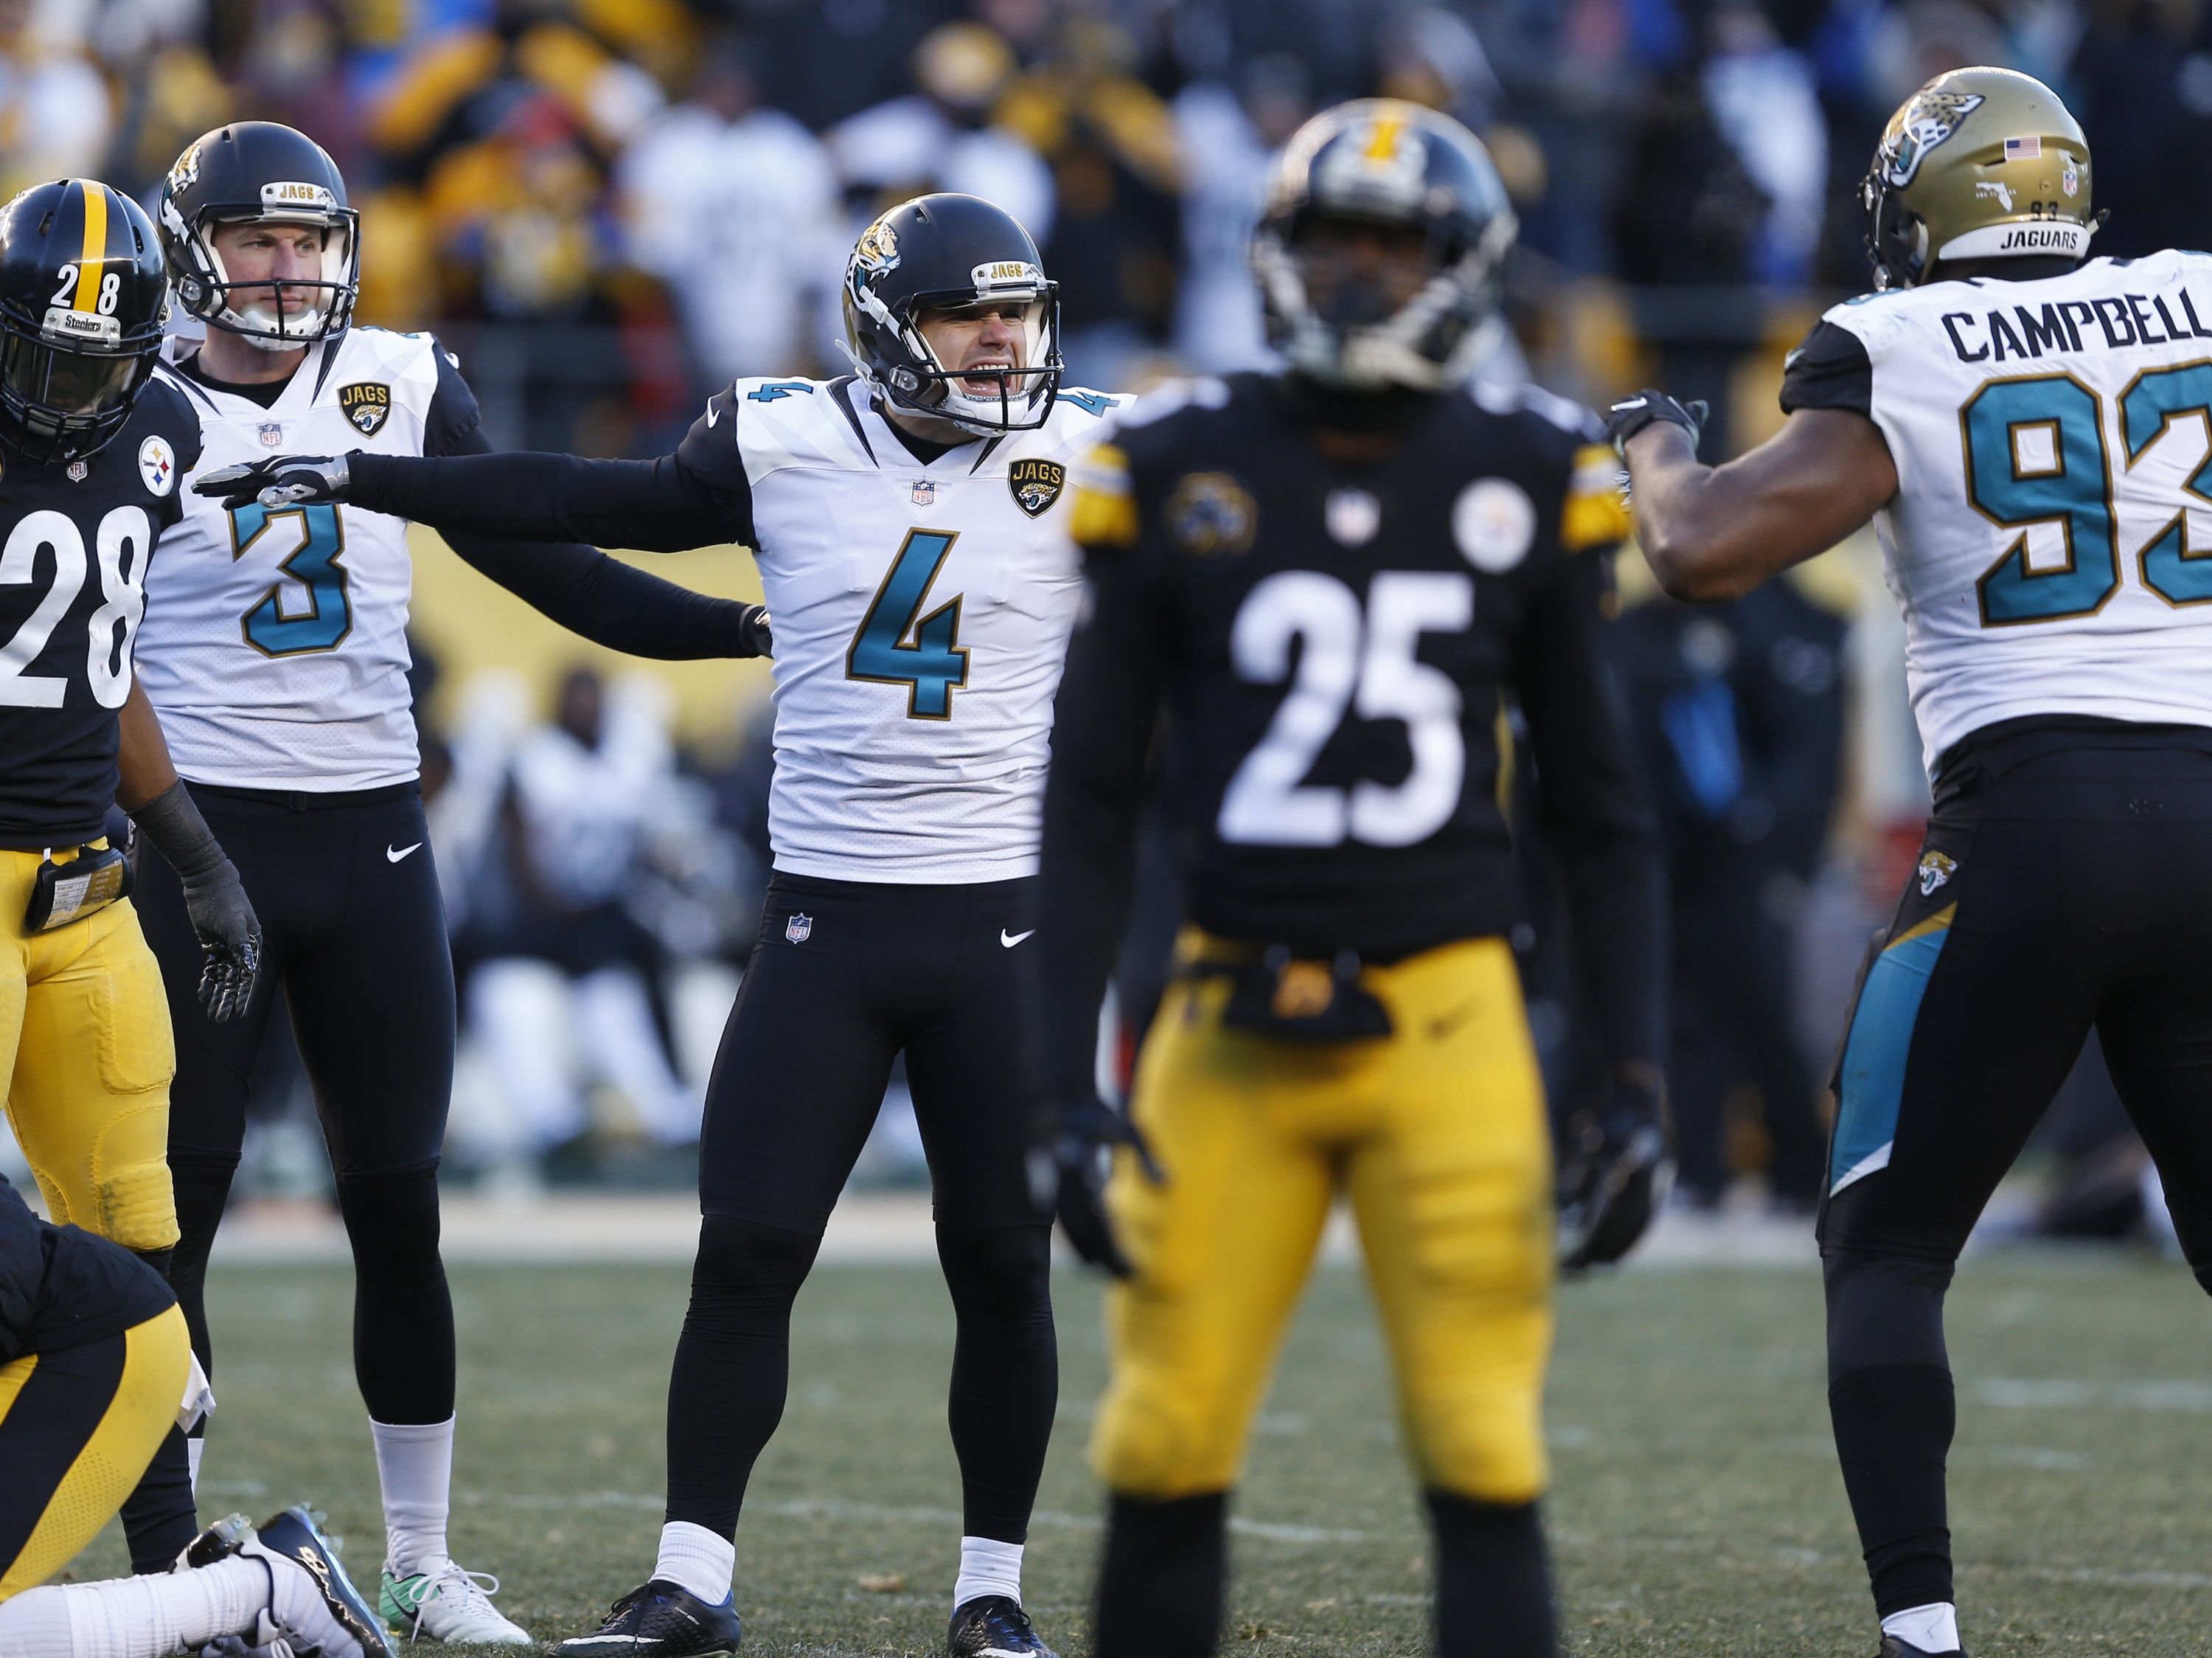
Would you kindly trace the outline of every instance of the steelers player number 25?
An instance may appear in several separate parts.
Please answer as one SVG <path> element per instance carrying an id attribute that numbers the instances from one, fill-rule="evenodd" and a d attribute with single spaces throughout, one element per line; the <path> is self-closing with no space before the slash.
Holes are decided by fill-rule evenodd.
<path id="1" fill-rule="evenodd" d="M 59 708 L 64 705 L 70 677 L 67 674 L 33 674 L 25 671 L 40 658 L 96 566 L 102 600 L 88 619 L 87 680 L 98 704 L 118 709 L 127 700 L 131 685 L 133 641 L 145 607 L 143 583 L 155 532 L 144 509 L 133 505 L 110 510 L 96 526 L 89 559 L 82 531 L 71 517 L 53 509 L 27 513 L 15 527 L 0 552 L 0 587 L 35 583 L 41 552 L 52 553 L 53 579 L 29 615 L 0 649 L 0 707 Z"/>
<path id="2" fill-rule="evenodd" d="M 2005 626 L 2094 614 L 2123 583 L 2122 548 L 2112 491 L 2112 461 L 2103 399 L 2071 376 L 2048 375 L 1989 382 L 1960 410 L 1970 503 L 1999 527 L 2022 532 L 1978 584 L 1984 626 Z M 2117 399 L 2125 469 L 2132 472 L 2177 423 L 2212 434 L 2212 363 L 2199 362 L 2143 372 Z M 2191 546 L 2185 509 L 2135 552 L 2142 585 L 2169 604 L 2181 606 L 2212 600 L 2212 547 Z M 2029 564 L 2028 530 L 2045 524 L 2059 527 L 2067 557 L 2039 570 Z M 2212 443 L 2182 488 L 2185 508 L 2212 509 Z"/>
<path id="3" fill-rule="evenodd" d="M 1471 576 L 1451 572 L 1382 572 L 1371 577 L 1365 607 L 1350 586 L 1334 576 L 1310 570 L 1283 570 L 1257 583 L 1241 606 L 1231 631 L 1231 658 L 1239 677 L 1255 685 L 1291 682 L 1261 741 L 1241 763 L 1224 789 L 1216 828 L 1224 841 L 1249 844 L 1327 846 L 1351 840 L 1386 846 L 1411 845 L 1431 836 L 1450 819 L 1460 802 L 1466 767 L 1461 690 L 1448 674 L 1415 655 L 1423 634 L 1464 631 L 1474 623 L 1474 588 Z M 1413 763 L 1404 780 L 1393 785 L 1363 779 L 1347 789 L 1304 783 L 1349 710 L 1365 720 L 1399 720 L 1407 729 Z"/>
<path id="4" fill-rule="evenodd" d="M 330 503 L 272 509 L 250 503 L 230 509 L 234 558 L 244 558 L 265 536 L 290 538 L 294 543 L 276 567 L 282 580 L 271 585 L 241 620 L 246 642 L 267 656 L 276 657 L 332 649 L 347 637 L 352 627 L 345 568 L 337 562 L 345 546 L 340 508 Z"/>
<path id="5" fill-rule="evenodd" d="M 951 716 L 951 692 L 967 685 L 968 649 L 957 643 L 962 603 L 957 596 L 923 615 L 928 593 L 957 537 L 957 533 L 918 529 L 909 531 L 848 649 L 848 679 L 907 687 L 908 718 L 946 720 Z"/>

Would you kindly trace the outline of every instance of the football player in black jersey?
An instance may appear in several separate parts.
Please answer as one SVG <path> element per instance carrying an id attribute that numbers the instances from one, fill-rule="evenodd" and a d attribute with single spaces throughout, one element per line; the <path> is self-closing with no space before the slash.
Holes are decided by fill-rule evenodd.
<path id="1" fill-rule="evenodd" d="M 166 1658 L 231 1637 L 274 1652 L 279 1641 L 327 1658 L 389 1658 L 389 1644 L 310 1512 L 289 1509 L 255 1529 L 235 1515 L 194 1539 L 173 1572 L 117 1580 L 40 1587 L 93 1539 L 174 1423 L 208 1407 L 205 1381 L 194 1367 L 185 1323 L 161 1275 L 118 1246 L 79 1228 L 40 1222 L 4 1179 L 0 1179 L 0 1650 L 11 1658 Z"/>
<path id="2" fill-rule="evenodd" d="M 1525 1658 L 1554 1650 L 1553 1614 L 1536 1503 L 1546 1480 L 1540 1414 L 1555 1253 L 1552 1144 L 1513 958 L 1500 710 L 1516 697 L 1531 732 L 1547 835 L 1562 865 L 1585 992 L 1613 1070 L 1612 1098 L 1571 1157 L 1570 1265 L 1618 1258 L 1645 1224 L 1662 1143 L 1660 864 L 1606 662 L 1607 549 L 1624 528 L 1613 459 L 1588 414 L 1541 393 L 1468 393 L 1515 224 L 1487 154 L 1457 123 L 1414 106 L 1375 100 L 1328 111 L 1299 132 L 1279 162 L 1252 256 L 1287 373 L 1193 382 L 1144 402 L 1088 464 L 1075 521 L 1094 595 L 1060 686 L 1045 813 L 1041 938 L 1046 1078 L 1060 1108 L 1061 1215 L 1079 1247 L 1121 1275 L 1109 1294 L 1113 1377 L 1097 1423 L 1092 1460 L 1112 1491 L 1093 1649 L 1102 1658 L 1178 1658 L 1214 1651 L 1224 1600 L 1225 1506 L 1275 1352 L 1338 1192 L 1350 1195 L 1397 1370 L 1401 1406 L 1437 1539 L 1439 1651 Z M 1092 1093 L 1096 1014 L 1122 917 L 1149 757 L 1164 729 L 1163 789 L 1186 847 L 1187 927 L 1122 1119 Z M 1121 1142 L 1101 1212 L 1091 1148 Z"/>

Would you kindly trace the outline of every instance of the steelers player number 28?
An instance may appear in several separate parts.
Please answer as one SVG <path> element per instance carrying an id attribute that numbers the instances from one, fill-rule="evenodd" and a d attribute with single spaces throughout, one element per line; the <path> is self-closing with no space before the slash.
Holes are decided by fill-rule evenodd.
<path id="1" fill-rule="evenodd" d="M 1382 572 L 1372 576 L 1364 608 L 1351 587 L 1334 576 L 1310 570 L 1283 570 L 1260 581 L 1243 602 L 1231 629 L 1231 658 L 1239 677 L 1255 685 L 1291 682 L 1261 739 L 1239 765 L 1224 792 L 1216 828 L 1224 841 L 1249 844 L 1327 846 L 1351 840 L 1386 846 L 1413 845 L 1442 828 L 1459 806 L 1466 768 L 1461 692 L 1448 673 L 1416 657 L 1423 634 L 1464 631 L 1474 620 L 1474 588 L 1471 576 L 1452 572 Z M 1304 783 L 1349 710 L 1365 720 L 1399 720 L 1407 729 L 1413 763 L 1404 780 L 1393 785 L 1363 780 L 1346 789 Z"/>
<path id="2" fill-rule="evenodd" d="M 242 632 L 247 643 L 267 656 L 276 657 L 332 649 L 350 633 L 351 620 L 346 569 L 337 562 L 345 546 L 340 508 L 329 503 L 270 509 L 250 502 L 230 510 L 234 558 L 243 558 L 264 535 L 293 537 L 297 543 L 276 565 L 283 580 L 270 586 L 242 619 Z"/>
<path id="3" fill-rule="evenodd" d="M 127 700 L 131 685 L 133 641 L 145 607 L 143 584 L 154 532 L 145 510 L 135 505 L 110 510 L 96 526 L 89 559 L 82 531 L 73 518 L 53 509 L 29 512 L 15 525 L 0 552 L 0 586 L 34 584 L 41 551 L 52 556 L 52 580 L 30 614 L 0 649 L 0 707 L 59 708 L 64 705 L 70 680 L 67 674 L 34 674 L 24 671 L 39 659 L 96 566 L 102 601 L 88 618 L 87 679 L 98 704 L 118 709 Z"/>
<path id="4" fill-rule="evenodd" d="M 2067 375 L 1991 381 L 1961 409 L 1970 502 L 2001 528 L 2023 532 L 1978 584 L 1984 626 L 2006 626 L 2087 615 L 2096 613 L 2122 586 L 2122 548 L 2112 496 L 2111 460 L 2103 402 L 2094 392 Z M 2174 424 L 2199 422 L 2212 435 L 2212 363 L 2200 362 L 2144 372 L 2117 399 L 2125 469 L 2132 471 Z M 2212 546 L 2192 546 L 2184 509 L 2134 552 L 2143 585 L 2171 605 L 2212 600 Z M 2037 570 L 2029 564 L 2027 530 L 2044 524 L 2061 527 L 2067 556 L 2063 564 Z M 2212 445 L 2202 462 L 2181 485 L 2186 506 L 2212 511 Z"/>

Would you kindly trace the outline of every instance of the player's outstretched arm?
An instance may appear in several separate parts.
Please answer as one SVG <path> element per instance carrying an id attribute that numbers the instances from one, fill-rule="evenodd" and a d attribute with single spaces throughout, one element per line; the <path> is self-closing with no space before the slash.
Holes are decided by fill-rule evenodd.
<path id="1" fill-rule="evenodd" d="M 1854 411 L 1825 408 L 1800 409 L 1788 417 L 1779 434 L 1745 454 L 1717 468 L 1701 465 L 1695 456 L 1695 424 L 1650 410 L 1649 399 L 1688 412 L 1661 393 L 1646 392 L 1614 407 L 1611 424 L 1630 472 L 1637 540 L 1662 588 L 1676 599 L 1716 601 L 1736 597 L 1790 566 L 1826 552 L 1865 525 L 1897 491 L 1897 472 L 1883 436 L 1874 422 Z"/>
<path id="2" fill-rule="evenodd" d="M 220 1023 L 242 1015 L 252 997 L 258 966 L 262 931 L 235 867 L 224 853 L 173 768 L 155 710 L 142 686 L 134 683 L 119 716 L 118 802 L 131 818 L 138 832 L 176 871 L 182 884 L 186 907 L 204 953 L 204 968 L 198 991 L 198 1000 L 210 1018 Z"/>

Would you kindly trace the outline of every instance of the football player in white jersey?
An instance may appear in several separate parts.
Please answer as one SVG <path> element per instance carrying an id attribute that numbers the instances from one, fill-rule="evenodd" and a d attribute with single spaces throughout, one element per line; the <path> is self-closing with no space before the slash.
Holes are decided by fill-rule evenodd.
<path id="1" fill-rule="evenodd" d="M 963 1478 L 963 1533 L 947 1645 L 951 1655 L 1049 1655 L 1021 1606 L 1019 1561 L 1055 1405 L 1056 1358 L 1048 1282 L 1049 1209 L 1024 1172 L 1034 1098 L 1019 1070 L 1016 981 L 1027 969 L 1051 709 L 1081 582 L 1060 507 L 1069 459 L 1096 440 L 1112 398 L 1061 387 L 1055 297 L 1029 235 L 1004 210 L 973 197 L 938 193 L 897 206 L 864 231 L 848 263 L 843 303 L 855 374 L 830 381 L 743 379 L 714 398 L 675 455 L 633 461 L 510 454 L 428 460 L 374 454 L 274 460 L 201 479 L 246 509 L 349 502 L 457 530 L 580 538 L 665 551 L 735 541 L 754 546 L 777 632 L 771 833 L 775 868 L 758 940 L 710 1082 L 702 1143 L 702 1240 L 670 1393 L 667 1521 L 651 1578 L 618 1602 L 602 1630 L 559 1646 L 562 1658 L 701 1658 L 736 1649 L 733 1538 L 746 1481 L 783 1408 L 789 1310 L 902 1051 L 933 1178 L 939 1250 L 958 1319 L 949 1417 Z"/>
<path id="2" fill-rule="evenodd" d="M 2212 1280 L 2212 256 L 2181 252 L 2092 260 L 2091 155 L 2081 128 L 2048 87 L 2012 71 L 1974 67 L 1937 76 L 1892 116 L 1863 191 L 1878 290 L 1829 311 L 1785 370 L 1782 431 L 1729 465 L 1709 469 L 1694 456 L 1701 411 L 1650 391 L 1616 405 L 1613 425 L 1632 470 L 1638 536 L 1662 585 L 1680 598 L 1723 599 L 1875 522 L 1908 631 L 1907 674 L 1936 795 L 1925 843 L 1892 924 L 1864 973 L 1838 1071 L 1838 1106 L 1820 1233 L 1826 1282 L 1831 1416 L 1890 1658 L 1960 1658 L 1943 1478 L 1955 1412 L 1941 1309 L 1963 1242 L 2095 1027 L 2117 1087 L 2158 1164 L 2183 1247 L 2201 1283 Z"/>
<path id="3" fill-rule="evenodd" d="M 445 1641 L 526 1643 L 446 1546 L 456 1380 L 452 1309 L 439 1253 L 436 1174 L 451 1094 L 455 1009 L 450 954 L 420 795 L 404 635 L 412 578 L 404 521 L 347 505 L 232 509 L 187 491 L 185 517 L 164 536 L 139 639 L 141 672 L 194 799 L 233 843 L 265 933 L 264 980 L 281 984 L 318 1103 L 356 1268 L 356 1369 L 375 1438 L 388 1543 L 380 1609 L 396 1627 Z M 178 352 L 173 377 L 199 416 L 201 470 L 299 445 L 349 443 L 400 455 L 487 450 L 471 391 L 434 338 L 350 325 L 359 264 L 356 218 L 331 159 L 301 132 L 267 123 L 237 123 L 210 132 L 187 149 L 165 182 L 159 230 L 181 303 L 207 324 L 204 342 Z M 522 545 L 455 535 L 460 556 L 565 625 L 617 649 L 666 658 L 758 655 L 760 610 L 674 587 L 585 547 Z M 240 1157 L 246 1082 L 274 999 L 273 984 L 231 1026 L 178 1017 L 179 1063 L 167 1143 L 182 1231 L 171 1272 L 204 1362 L 212 1368 L 203 1290 L 208 1254 Z M 195 948 L 173 876 L 149 867 L 138 902 L 175 1005 L 186 992 L 172 965 Z M 173 1558 L 192 1520 L 188 1493 L 169 1513 L 131 1529 L 139 1569 Z M 183 1446 L 154 1477 L 183 1490 Z"/>

